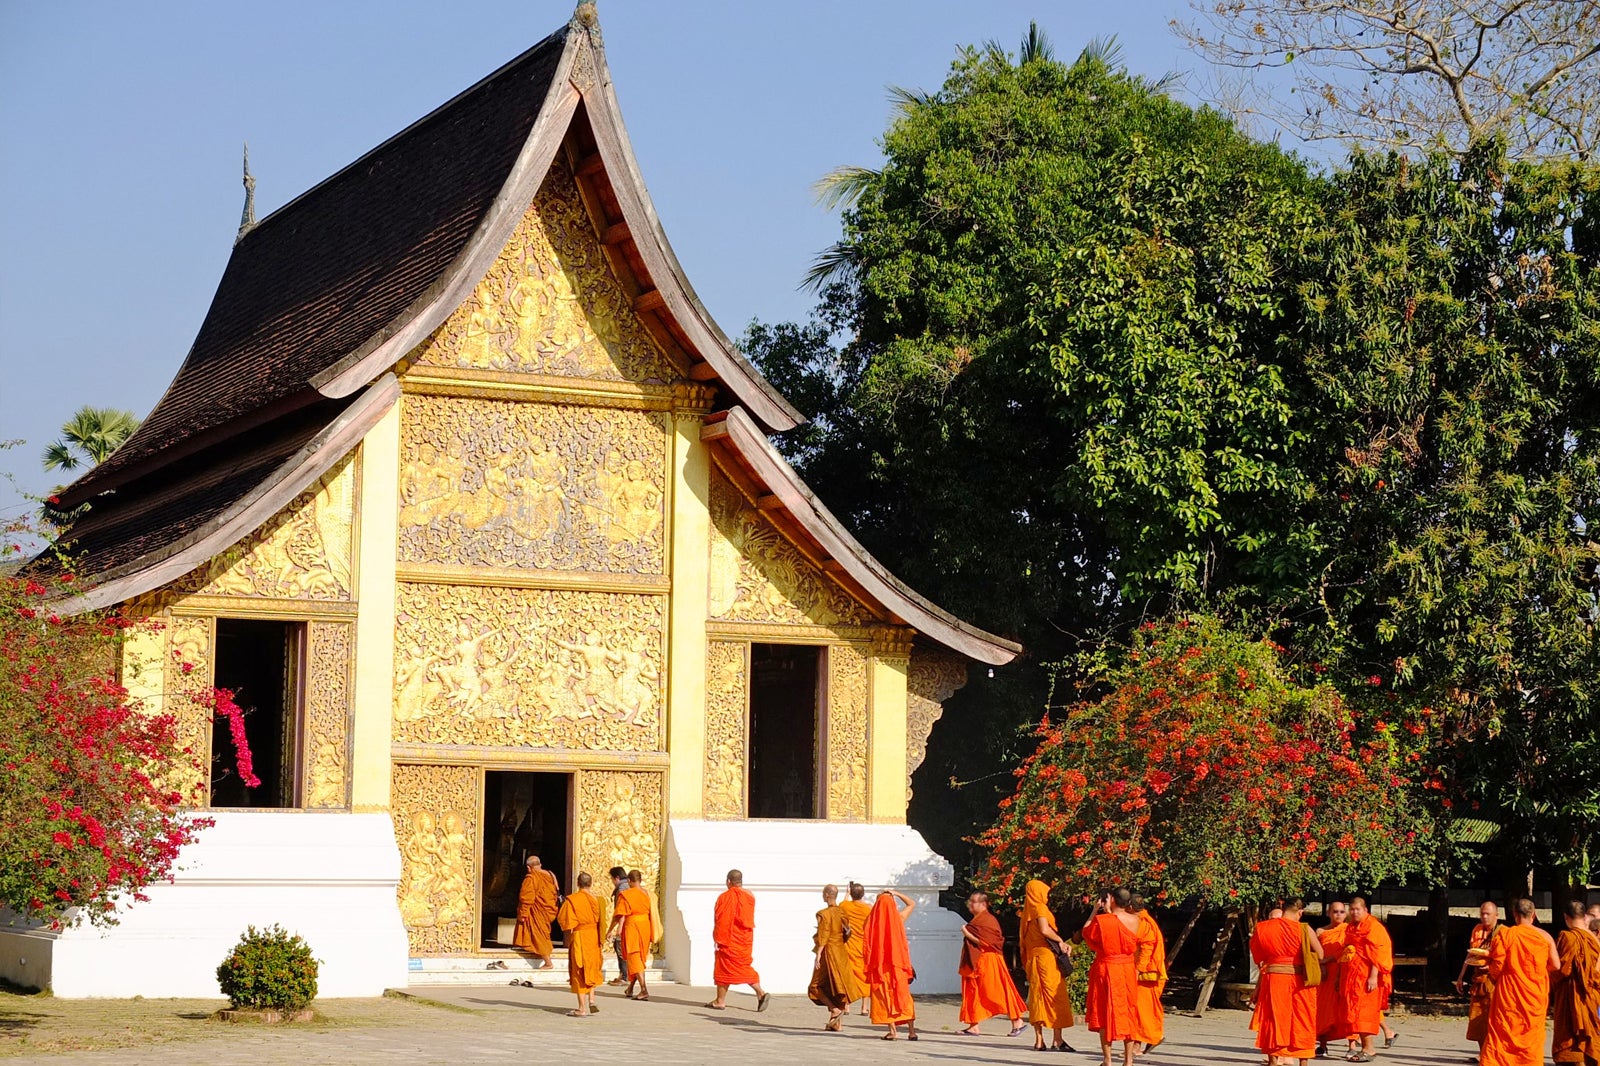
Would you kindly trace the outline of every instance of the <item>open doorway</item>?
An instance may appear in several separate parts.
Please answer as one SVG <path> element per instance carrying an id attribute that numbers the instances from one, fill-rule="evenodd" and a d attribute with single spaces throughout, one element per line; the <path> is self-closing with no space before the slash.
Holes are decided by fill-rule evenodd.
<path id="1" fill-rule="evenodd" d="M 818 712 L 822 698 L 819 682 L 821 648 L 811 646 L 756 644 L 751 645 L 750 687 L 749 818 L 817 818 Z"/>
<path id="2" fill-rule="evenodd" d="M 481 947 L 495 949 L 512 947 L 517 911 L 517 902 L 528 855 L 538 855 L 545 869 L 554 874 L 563 895 L 573 891 L 572 774 L 490 770 L 485 772 Z M 562 943 L 559 927 L 551 929 L 555 943 Z"/>
<path id="3" fill-rule="evenodd" d="M 210 807 L 289 808 L 298 805 L 298 786 L 301 646 L 304 627 L 302 623 L 223 618 L 216 620 L 215 686 L 232 692 L 235 703 L 242 709 L 246 738 L 259 786 L 246 788 L 237 771 L 238 760 L 227 720 L 219 718 L 212 726 Z"/>

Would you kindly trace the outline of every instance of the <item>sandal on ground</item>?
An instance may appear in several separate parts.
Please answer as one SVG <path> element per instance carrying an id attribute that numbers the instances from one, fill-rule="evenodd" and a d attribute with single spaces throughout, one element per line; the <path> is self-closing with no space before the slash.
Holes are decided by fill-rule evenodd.
<path id="1" fill-rule="evenodd" d="M 586 1012 L 580 1012 L 574 1009 L 566 1012 L 566 1016 L 576 1018 L 588 1017 L 590 1015 Z"/>
<path id="2" fill-rule="evenodd" d="M 521 987 L 532 988 L 536 987 L 532 981 L 527 980 L 522 980 L 520 983 Z"/>
<path id="3" fill-rule="evenodd" d="M 1027 1031 L 1028 1025 L 1018 1024 L 1010 1030 L 1007 1037 L 1015 1037 Z"/>
<path id="4" fill-rule="evenodd" d="M 514 987 L 516 986 L 520 986 L 522 982 L 518 979 L 510 979 L 509 985 Z"/>
<path id="5" fill-rule="evenodd" d="M 1393 1047 L 1398 1040 L 1400 1035 L 1398 1032 L 1394 1032 L 1393 1034 L 1386 1038 L 1384 1046 L 1386 1050 Z"/>
<path id="6" fill-rule="evenodd" d="M 880 1039 L 887 1041 L 892 1041 L 897 1039 L 896 1035 L 892 1033 L 886 1033 Z"/>
<path id="7" fill-rule="evenodd" d="M 1062 1052 L 1075 1053 L 1076 1049 L 1069 1044 L 1063 1041 L 1063 1042 L 1055 1045 L 1052 1050 Z"/>
<path id="8" fill-rule="evenodd" d="M 640 994 L 633 997 L 637 1002 L 644 1002 L 649 1001 L 650 997 L 647 993 L 645 994 Z"/>
<path id="9" fill-rule="evenodd" d="M 597 1004 L 591 1003 L 589 1010 L 589 1013 L 594 1014 L 599 1012 L 599 1008 Z"/>
<path id="10" fill-rule="evenodd" d="M 829 1018 L 824 1027 L 826 1031 L 830 1031 L 837 1032 L 842 1031 L 842 1015 L 834 1015 Z"/>
<path id="11" fill-rule="evenodd" d="M 718 1010 L 726 1010 L 726 1004 L 719 1004 L 714 1001 L 710 1001 L 703 1005 L 706 1008 Z"/>
<path id="12" fill-rule="evenodd" d="M 973 1028 L 964 1028 L 956 1030 L 956 1035 L 975 1036 L 982 1035 L 979 1031 Z"/>
<path id="13" fill-rule="evenodd" d="M 1373 1056 L 1369 1054 L 1357 1052 L 1348 1056 L 1347 1061 L 1354 1063 L 1363 1063 L 1373 1061 Z"/>
<path id="14" fill-rule="evenodd" d="M 771 994 L 769 993 L 764 993 L 758 997 L 756 1012 L 763 1012 L 767 1007 Z"/>
<path id="15" fill-rule="evenodd" d="M 918 1041 L 918 1034 L 914 1033 L 910 1033 L 907 1037 L 907 1041 Z"/>

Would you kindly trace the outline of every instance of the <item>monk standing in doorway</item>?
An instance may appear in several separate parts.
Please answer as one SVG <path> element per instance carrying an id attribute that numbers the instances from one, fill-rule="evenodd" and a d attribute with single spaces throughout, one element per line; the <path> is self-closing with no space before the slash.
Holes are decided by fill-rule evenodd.
<path id="1" fill-rule="evenodd" d="M 979 1023 L 997 1014 L 1004 1014 L 1012 1024 L 1009 1036 L 1018 1036 L 1028 1028 L 1021 1020 L 1025 1006 L 1006 967 L 1004 959 L 1004 934 L 997 920 L 989 910 L 987 893 L 975 892 L 968 897 L 967 905 L 973 919 L 962 928 L 964 941 L 959 968 L 962 992 L 960 1019 L 964 1026 L 958 1033 L 971 1036 L 979 1035 Z"/>
<path id="2" fill-rule="evenodd" d="M 543 869 L 539 856 L 531 855 L 526 860 L 526 872 L 519 893 L 517 922 L 514 933 L 513 946 L 534 955 L 540 960 L 536 968 L 551 966 L 553 953 L 551 926 L 557 915 L 559 887 L 554 875 Z"/>
<path id="3" fill-rule="evenodd" d="M 872 1023 L 888 1026 L 883 1040 L 897 1040 L 899 1026 L 904 1023 L 908 1028 L 908 1040 L 917 1041 L 914 1001 L 909 987 L 916 974 L 910 962 L 909 945 L 905 931 L 905 919 L 915 910 L 915 902 L 896 891 L 888 889 L 878 895 L 868 919 L 865 931 L 866 941 L 864 962 L 870 990 Z"/>
<path id="4" fill-rule="evenodd" d="M 1383 1012 L 1388 1003 L 1392 980 L 1393 958 L 1392 942 L 1385 926 L 1370 912 L 1366 898 L 1357 895 L 1351 900 L 1345 944 L 1340 963 L 1339 975 L 1342 1016 L 1351 1034 L 1359 1036 L 1362 1048 L 1349 1059 L 1355 1062 L 1371 1061 L 1374 1048 L 1374 1036 L 1387 1029 L 1383 1019 Z M 1395 1036 L 1389 1032 L 1385 1047 L 1393 1044 Z"/>
<path id="5" fill-rule="evenodd" d="M 1112 1066 L 1112 1043 L 1123 1041 L 1123 1066 L 1133 1066 L 1137 1043 L 1134 1027 L 1135 1002 L 1138 992 L 1136 963 L 1139 923 L 1137 916 L 1130 911 L 1131 894 L 1127 888 L 1117 887 L 1104 891 L 1079 935 L 1097 956 L 1090 968 L 1086 1010 L 1088 1028 L 1099 1034 L 1104 1066 Z"/>
<path id="6" fill-rule="evenodd" d="M 651 948 L 658 936 L 657 921 L 654 915 L 654 904 L 650 895 L 642 886 L 642 871 L 632 869 L 628 874 L 628 887 L 618 894 L 615 911 L 607 936 L 619 935 L 626 964 L 628 981 L 625 994 L 638 1001 L 649 1001 L 649 995 L 645 973 Z M 635 983 L 639 990 L 635 994 Z"/>
<path id="7" fill-rule="evenodd" d="M 1551 1056 L 1555 1063 L 1594 1066 L 1600 1061 L 1600 955 L 1600 938 L 1590 931 L 1583 901 L 1573 900 L 1568 903 L 1564 916 L 1566 928 L 1559 933 L 1556 942 L 1561 966 L 1552 981 L 1552 998 L 1554 1033 Z"/>
<path id="8" fill-rule="evenodd" d="M 1035 1050 L 1073 1051 L 1063 1038 L 1063 1030 L 1075 1024 L 1068 988 L 1062 976 L 1059 959 L 1070 957 L 1071 945 L 1060 936 L 1054 915 L 1048 904 L 1049 887 L 1042 881 L 1035 879 L 1027 883 L 1019 939 L 1029 991 L 1027 1002 L 1028 1017 L 1035 1030 Z M 1054 1040 L 1047 1045 L 1044 1038 L 1047 1030 L 1051 1031 Z"/>
<path id="9" fill-rule="evenodd" d="M 705 1006 L 719 1010 L 725 1009 L 728 990 L 733 985 L 748 984 L 757 996 L 756 1012 L 765 1011 L 770 996 L 761 988 L 759 975 L 753 967 L 754 896 L 742 887 L 742 871 L 735 869 L 727 873 L 724 890 L 715 903 L 713 935 L 715 954 L 713 975 L 716 986 L 716 997 Z"/>
<path id="10" fill-rule="evenodd" d="M 1539 1066 L 1543 1064 L 1550 975 L 1561 967 L 1554 939 L 1535 924 L 1536 908 L 1529 898 L 1516 899 L 1510 910 L 1515 924 L 1503 927 L 1494 938 L 1486 968 L 1495 984 L 1480 1061 L 1483 1066 Z"/>
<path id="11" fill-rule="evenodd" d="M 1480 1058 L 1487 1029 L 1489 1008 L 1492 1000 L 1493 982 L 1487 972 L 1487 961 L 1493 940 L 1500 928 L 1498 909 L 1493 901 L 1484 901 L 1480 906 L 1480 922 L 1471 931 L 1468 951 L 1454 985 L 1458 993 L 1465 991 L 1469 997 L 1469 1010 L 1466 1032 L 1467 1039 L 1479 1045 Z"/>
<path id="12" fill-rule="evenodd" d="M 868 986 L 864 966 L 865 928 L 867 918 L 871 911 L 871 905 L 864 903 L 865 888 L 862 884 L 852 881 L 848 885 L 849 899 L 838 904 L 851 932 L 846 944 L 852 969 L 857 996 L 862 1002 L 860 1013 L 864 1016 L 868 1013 Z"/>
<path id="13" fill-rule="evenodd" d="M 606 907 L 605 902 L 591 891 L 592 879 L 587 872 L 579 874 L 577 881 L 578 890 L 564 900 L 557 914 L 557 921 L 565 934 L 569 963 L 569 986 L 578 999 L 578 1007 L 567 1014 L 571 1017 L 585 1017 L 597 1010 L 593 1002 L 593 991 L 603 980 L 603 956 L 600 934 Z"/>

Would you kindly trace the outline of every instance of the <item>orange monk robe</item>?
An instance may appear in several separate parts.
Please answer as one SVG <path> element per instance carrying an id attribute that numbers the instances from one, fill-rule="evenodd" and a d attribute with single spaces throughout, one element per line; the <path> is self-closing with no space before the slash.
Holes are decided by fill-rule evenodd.
<path id="1" fill-rule="evenodd" d="M 853 995 L 855 984 L 849 961 L 844 934 L 847 924 L 844 916 L 837 905 L 830 905 L 817 912 L 817 930 L 813 937 L 816 960 L 811 983 L 808 989 L 808 997 L 813 1003 L 839 1011 L 844 1011 L 857 996 Z"/>
<path id="2" fill-rule="evenodd" d="M 519 894 L 517 917 L 513 945 L 541 957 L 549 957 L 552 953 L 551 926 L 557 915 L 558 893 L 556 880 L 548 870 L 531 870 L 525 875 Z"/>
<path id="3" fill-rule="evenodd" d="M 1051 1029 L 1071 1027 L 1075 1022 L 1066 982 L 1062 980 L 1057 953 L 1052 943 L 1039 928 L 1038 919 L 1043 918 L 1050 929 L 1059 933 L 1054 916 L 1048 905 L 1048 887 L 1043 881 L 1033 880 L 1027 883 L 1019 940 L 1028 986 L 1027 1006 L 1029 1019 L 1034 1025 Z"/>
<path id="4" fill-rule="evenodd" d="M 1349 1034 L 1368 1036 L 1379 1034 L 1383 1009 L 1387 1003 L 1392 985 L 1393 954 L 1392 942 L 1386 929 L 1377 918 L 1370 914 L 1359 923 L 1347 923 L 1345 947 L 1340 958 L 1339 977 L 1341 1009 L 1341 1022 L 1348 1026 Z M 1376 986 L 1368 992 L 1369 975 L 1375 969 L 1379 975 Z"/>
<path id="5" fill-rule="evenodd" d="M 1161 1043 L 1164 1038 L 1164 1014 L 1161 999 L 1168 977 L 1165 956 L 1164 937 L 1155 921 L 1148 911 L 1140 911 L 1140 925 L 1137 937 L 1139 946 L 1136 956 L 1136 970 L 1138 978 L 1138 994 L 1135 1000 L 1135 1039 L 1149 1047 Z"/>
<path id="6" fill-rule="evenodd" d="M 847 900 L 837 905 L 845 918 L 850 934 L 846 942 L 846 947 L 852 971 L 854 999 L 865 998 L 869 992 L 864 965 L 865 928 L 867 918 L 871 911 L 871 905 L 859 900 Z"/>
<path id="7" fill-rule="evenodd" d="M 892 896 L 882 892 L 873 906 L 865 927 L 864 964 L 869 987 L 871 1006 L 871 1021 L 875 1024 L 897 1024 L 915 1020 L 915 1006 L 909 987 L 913 974 L 903 920 Z"/>
<path id="8" fill-rule="evenodd" d="M 1600 958 L 1600 939 L 1591 931 L 1567 929 L 1558 934 L 1557 943 L 1561 966 L 1552 979 L 1552 999 L 1554 1030 L 1551 1057 L 1555 1063 L 1594 1064 L 1600 1057 L 1600 1020 L 1596 1017 L 1600 1008 L 1600 975 L 1595 971 Z"/>
<path id="9" fill-rule="evenodd" d="M 1466 962 L 1468 979 L 1469 1009 L 1466 1035 L 1468 1040 L 1481 1044 L 1487 1034 L 1488 1014 L 1492 999 L 1494 984 L 1487 971 L 1487 954 L 1493 938 L 1502 927 L 1497 925 L 1492 929 L 1486 929 L 1481 923 L 1473 927 L 1469 941 L 1469 954 Z"/>
<path id="10" fill-rule="evenodd" d="M 741 886 L 733 886 L 723 892 L 715 902 L 713 937 L 715 948 L 713 977 L 715 985 L 728 986 L 744 984 L 759 984 L 760 979 L 752 964 L 755 898 Z"/>
<path id="11" fill-rule="evenodd" d="M 617 897 L 615 914 L 622 919 L 620 929 L 622 948 L 629 978 L 637 976 L 645 970 L 653 941 L 652 918 L 652 906 L 650 894 L 641 888 L 631 887 L 621 891 Z"/>
<path id="12" fill-rule="evenodd" d="M 1499 930 L 1492 943 L 1487 968 L 1495 984 L 1480 1062 L 1482 1066 L 1543 1066 L 1550 973 L 1549 964 L 1550 944 L 1543 932 L 1534 926 L 1508 925 Z"/>
<path id="13" fill-rule="evenodd" d="M 1089 973 L 1086 1013 L 1088 1027 L 1110 1041 L 1137 1039 L 1134 1030 L 1135 1003 L 1139 994 L 1136 968 L 1137 932 L 1127 929 L 1115 914 L 1098 914 L 1082 933 L 1082 939 L 1096 954 Z"/>
<path id="14" fill-rule="evenodd" d="M 993 914 L 986 911 L 973 916 L 966 929 L 978 939 L 976 944 L 964 938 L 959 968 L 962 991 L 961 1022 L 969 1027 L 998 1014 L 1017 1022 L 1026 1008 L 1006 967 L 1003 954 L 1004 936 L 1000 926 Z"/>
<path id="15" fill-rule="evenodd" d="M 1317 1035 L 1317 988 L 1306 986 L 1303 975 L 1296 971 L 1307 929 L 1301 923 L 1278 917 L 1258 923 L 1250 941 L 1251 954 L 1262 971 L 1258 991 L 1259 1024 L 1256 1046 L 1269 1056 L 1303 1059 L 1313 1058 Z"/>
<path id="16" fill-rule="evenodd" d="M 603 982 L 603 954 L 600 941 L 601 930 L 605 923 L 605 903 L 587 890 L 581 890 L 571 895 L 562 903 L 557 915 L 557 921 L 564 932 L 569 962 L 569 985 L 572 991 L 580 995 L 588 993 Z"/>
<path id="17" fill-rule="evenodd" d="M 1351 1031 L 1343 1013 L 1343 1006 L 1339 986 L 1340 958 L 1345 948 L 1347 923 L 1323 927 L 1317 933 L 1323 948 L 1322 979 L 1317 988 L 1317 1006 L 1316 1025 L 1318 1042 L 1326 1042 L 1345 1038 Z"/>

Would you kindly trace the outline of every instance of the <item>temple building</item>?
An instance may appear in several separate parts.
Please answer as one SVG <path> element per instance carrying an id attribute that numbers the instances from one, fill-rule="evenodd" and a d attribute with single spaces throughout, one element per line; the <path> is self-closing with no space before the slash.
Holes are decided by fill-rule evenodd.
<path id="1" fill-rule="evenodd" d="M 109 929 L 0 927 L 0 977 L 70 996 L 216 996 L 215 967 L 246 925 L 278 923 L 305 936 L 322 964 L 322 996 L 372 995 L 409 983 L 506 980 L 495 963 L 526 967 L 509 945 L 524 856 L 537 853 L 569 891 L 578 872 L 637 867 L 660 896 L 666 932 L 659 966 L 679 981 L 710 983 L 712 901 L 733 866 L 757 896 L 756 964 L 772 991 L 805 989 L 818 887 L 828 881 L 897 886 L 923 903 L 909 926 L 921 992 L 955 987 L 960 920 L 935 905 L 953 871 L 906 822 L 909 782 L 943 703 L 975 667 L 1008 663 L 1020 647 L 955 619 L 896 580 L 853 539 L 767 440 L 804 420 L 743 357 L 697 299 L 662 232 L 623 129 L 592 8 L 586 3 L 568 25 L 281 209 L 245 224 L 193 346 L 160 402 L 125 446 L 62 493 L 62 505 L 90 507 L 71 532 L 85 609 L 119 607 L 143 620 L 125 651 L 123 681 L 150 708 L 175 715 L 197 751 L 210 752 L 208 828 L 182 856 L 180 873 Z M 240 783 L 227 732 L 195 696 L 213 685 L 234 690 L 247 718 L 258 788 Z"/>

